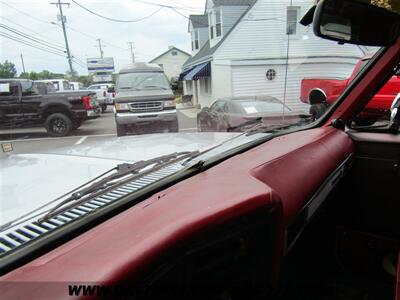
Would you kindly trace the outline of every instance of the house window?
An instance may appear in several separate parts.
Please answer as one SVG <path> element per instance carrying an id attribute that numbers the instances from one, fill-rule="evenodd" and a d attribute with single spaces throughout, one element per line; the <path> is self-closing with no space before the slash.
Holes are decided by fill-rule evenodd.
<path id="1" fill-rule="evenodd" d="M 295 35 L 297 31 L 297 25 L 298 19 L 299 7 L 289 6 L 291 7 L 287 7 L 287 29 L 286 31 L 288 35 Z"/>
<path id="2" fill-rule="evenodd" d="M 194 50 L 198 50 L 199 48 L 199 32 L 200 31 L 196 30 L 192 32 L 192 48 L 193 52 Z"/>
<path id="3" fill-rule="evenodd" d="M 178 54 L 179 53 L 175 50 L 171 52 L 172 57 L 173 56 L 177 56 Z"/>
<path id="4" fill-rule="evenodd" d="M 271 81 L 275 79 L 276 77 L 276 71 L 273 69 L 269 69 L 266 74 L 267 79 Z"/>
<path id="5" fill-rule="evenodd" d="M 216 16 L 215 20 L 216 18 L 216 26 L 215 24 L 216 32 L 216 36 L 218 37 L 222 35 L 222 29 L 221 18 L 221 14 L 220 10 L 217 10 L 215 16 Z"/>
<path id="6" fill-rule="evenodd" d="M 214 26 L 213 13 L 211 12 L 210 11 L 209 16 L 210 35 L 210 39 L 213 39 L 214 37 Z"/>
<path id="7" fill-rule="evenodd" d="M 164 69 L 164 65 L 163 64 L 159 64 L 159 67 L 162 69 Z"/>

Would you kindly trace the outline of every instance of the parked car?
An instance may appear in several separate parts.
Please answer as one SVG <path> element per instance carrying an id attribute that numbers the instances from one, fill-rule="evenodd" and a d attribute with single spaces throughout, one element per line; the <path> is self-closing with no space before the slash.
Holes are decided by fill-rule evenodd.
<path id="1" fill-rule="evenodd" d="M 94 91 L 97 95 L 97 99 L 101 107 L 102 112 L 106 111 L 108 105 L 113 105 L 113 101 L 112 93 L 109 93 L 109 89 L 115 85 L 109 83 L 105 83 L 103 84 L 94 84 L 88 87 L 87 90 Z"/>
<path id="2" fill-rule="evenodd" d="M 170 87 L 168 80 L 162 69 L 158 65 L 142 63 L 138 62 L 126 68 L 120 70 L 118 77 L 116 88 L 115 111 L 115 118 L 118 136 L 122 136 L 130 133 L 145 132 L 149 129 L 166 129 L 171 132 L 176 132 L 179 130 L 175 98 L 174 94 Z"/>
<path id="3" fill-rule="evenodd" d="M 64 79 L 50 79 L 48 80 L 36 80 L 36 82 L 46 83 L 50 83 L 53 84 L 54 88 L 55 88 L 56 92 L 60 92 L 69 91 L 71 90 L 70 83 L 68 80 Z"/>
<path id="4" fill-rule="evenodd" d="M 41 95 L 36 86 L 44 84 L 43 82 L 35 83 L 30 80 L 20 79 L 0 79 L 0 126 L 4 128 L 12 127 L 22 127 L 36 125 L 44 125 L 47 131 L 50 136 L 59 137 L 66 136 L 72 131 L 80 127 L 85 120 L 98 116 L 96 109 L 97 104 L 94 93 L 83 92 L 61 93 L 51 93 L 45 92 Z"/>
<path id="5" fill-rule="evenodd" d="M 326 78 L 322 77 L 318 78 L 303 78 L 301 85 L 301 95 L 300 100 L 305 103 L 311 104 L 310 112 L 316 119 L 323 115 L 328 107 L 336 101 L 338 97 L 344 90 L 367 64 L 372 56 L 367 56 L 359 60 L 350 77 L 345 79 L 335 78 Z M 372 101 L 365 107 L 363 111 L 355 121 L 358 125 L 369 125 L 375 123 L 380 117 L 389 117 L 390 107 L 394 98 L 400 90 L 400 80 L 399 73 L 396 73 L 379 91 L 374 97 Z"/>
<path id="6" fill-rule="evenodd" d="M 309 121 L 311 117 L 301 112 L 294 112 L 282 102 L 275 97 L 267 96 L 243 96 L 239 97 L 223 98 L 214 102 L 209 108 L 205 106 L 197 116 L 197 127 L 199 131 L 244 131 L 249 127 L 251 127 L 253 122 L 260 118 L 260 122 L 265 125 L 272 124 L 276 125 L 279 124 L 283 125 Z M 246 127 L 242 124 L 248 124 Z"/>

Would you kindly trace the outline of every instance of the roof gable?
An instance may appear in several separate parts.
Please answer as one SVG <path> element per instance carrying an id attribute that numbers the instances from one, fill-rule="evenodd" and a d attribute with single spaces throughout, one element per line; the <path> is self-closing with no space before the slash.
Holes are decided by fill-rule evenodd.
<path id="1" fill-rule="evenodd" d="M 207 41 L 207 42 L 199 51 L 195 56 L 191 57 L 185 62 L 183 67 L 186 68 L 190 67 L 198 63 L 204 62 L 204 61 L 213 59 L 212 58 L 212 56 L 220 46 L 235 28 L 242 20 L 245 15 L 252 9 L 257 0 L 240 0 L 243 4 L 243 2 L 247 2 L 247 3 L 251 2 L 251 4 L 252 5 L 246 4 L 250 6 L 245 10 L 241 16 L 227 33 L 226 33 L 218 44 L 211 48 L 210 47 L 210 40 Z M 234 3 L 238 3 L 240 1 L 238 0 L 208 0 L 207 2 L 218 1 L 222 2 L 223 1 Z"/>
<path id="2" fill-rule="evenodd" d="M 208 27 L 208 16 L 206 15 L 190 15 L 189 18 L 189 30 L 190 28 L 190 24 L 192 24 L 193 29 L 202 28 Z"/>
<path id="3" fill-rule="evenodd" d="M 189 59 L 191 56 L 190 54 L 178 48 L 174 47 L 173 47 L 169 49 L 158 56 L 150 61 L 148 62 L 151 63 L 152 63 L 158 59 L 174 50 L 183 53 L 183 54 L 188 56 Z"/>

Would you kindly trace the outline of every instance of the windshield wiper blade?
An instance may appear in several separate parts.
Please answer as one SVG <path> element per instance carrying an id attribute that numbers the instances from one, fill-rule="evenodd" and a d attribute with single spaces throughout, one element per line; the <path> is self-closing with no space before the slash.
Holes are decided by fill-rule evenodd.
<path id="1" fill-rule="evenodd" d="M 46 215 L 39 219 L 38 222 L 43 222 L 69 209 L 71 207 L 66 205 L 72 203 L 72 207 L 81 203 L 115 188 L 116 186 L 149 174 L 149 173 L 185 159 L 189 159 L 198 155 L 199 151 L 186 152 L 178 152 L 143 161 L 139 161 L 131 164 L 127 163 L 121 164 L 111 170 L 116 170 L 116 173 L 111 174 L 91 184 L 78 191 L 73 193 L 67 198 L 46 213 Z M 150 168 L 142 172 L 139 172 L 146 168 Z M 124 177 L 128 177 L 122 181 Z"/>
<path id="2" fill-rule="evenodd" d="M 263 118 L 262 117 L 258 117 L 242 123 L 236 126 L 232 126 L 227 128 L 228 133 L 229 132 L 234 131 L 238 129 L 240 129 L 244 127 L 253 125 L 257 125 L 261 123 L 262 123 Z"/>

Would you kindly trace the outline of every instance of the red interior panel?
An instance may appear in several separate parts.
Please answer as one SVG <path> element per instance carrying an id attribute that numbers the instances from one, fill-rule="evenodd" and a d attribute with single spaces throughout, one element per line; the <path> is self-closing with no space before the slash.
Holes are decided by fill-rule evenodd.
<path id="1" fill-rule="evenodd" d="M 117 282 L 128 276 L 133 276 L 155 258 L 179 241 L 186 239 L 196 232 L 260 208 L 283 208 L 282 217 L 280 221 L 282 231 L 326 178 L 330 174 L 353 152 L 353 142 L 344 132 L 328 127 L 290 134 L 274 139 L 245 153 L 236 156 L 204 172 L 177 184 L 159 193 L 37 259 L 1 277 L 4 298 L 34 296 L 41 299 L 50 298 L 68 298 L 67 287 L 54 285 L 54 291 L 47 287 L 44 292 L 35 285 L 18 288 L 14 285 L 4 285 L 5 282 L 89 282 L 99 282 L 104 283 Z M 279 241 L 273 246 L 282 254 L 283 241 Z"/>

